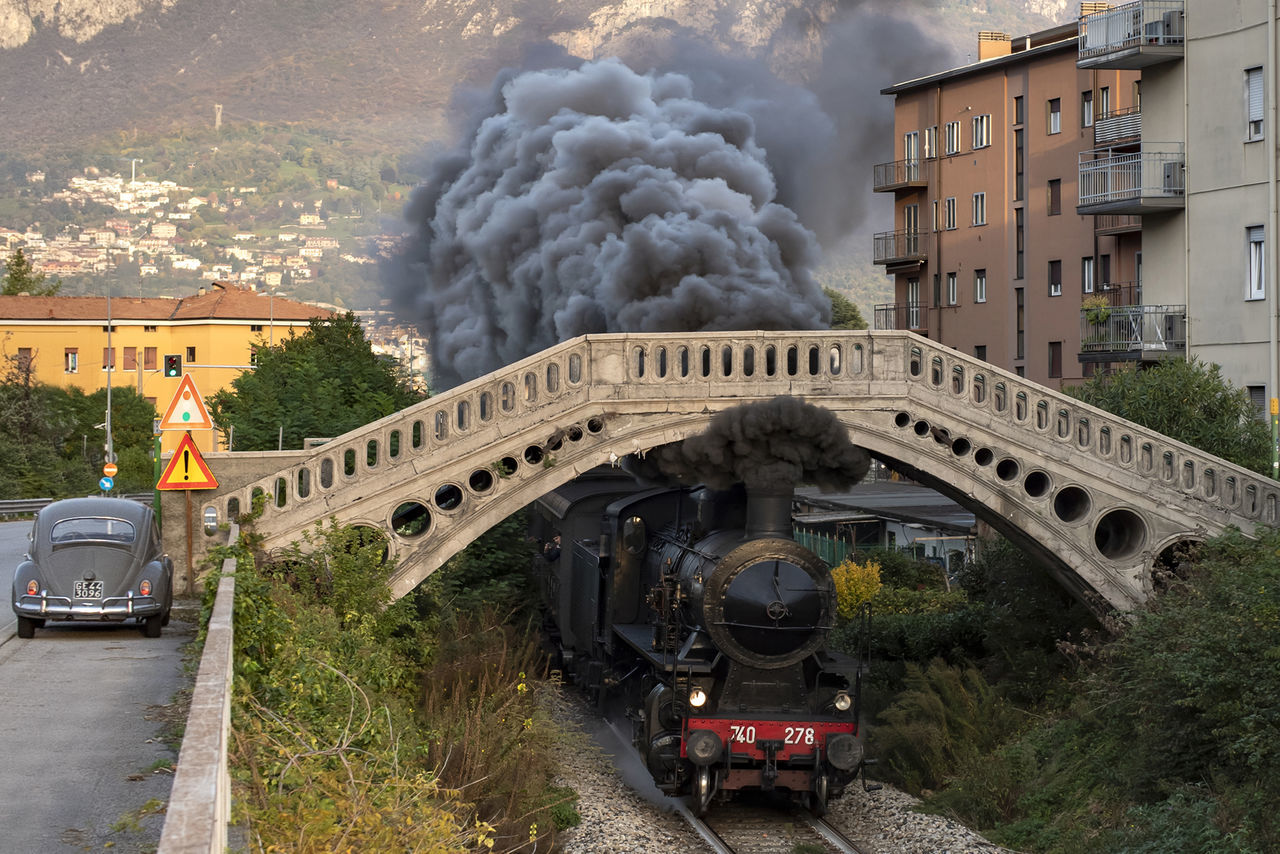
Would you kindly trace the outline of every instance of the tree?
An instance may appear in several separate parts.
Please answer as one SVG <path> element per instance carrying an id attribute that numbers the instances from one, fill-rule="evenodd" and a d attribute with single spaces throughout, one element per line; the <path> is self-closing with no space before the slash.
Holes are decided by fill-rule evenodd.
<path id="1" fill-rule="evenodd" d="M 241 374 L 230 386 L 208 397 L 212 418 L 221 431 L 233 430 L 234 450 L 273 450 L 280 446 L 282 430 L 284 448 L 300 448 L 305 437 L 334 437 L 406 407 L 419 399 L 390 360 L 375 355 L 353 313 L 312 320 L 308 332 L 289 338 L 274 347 L 260 346 L 256 349 L 256 369 Z"/>
<path id="2" fill-rule="evenodd" d="M 829 287 L 825 287 L 824 292 L 832 304 L 832 317 L 831 328 L 845 330 L 860 330 L 865 329 L 869 326 L 862 316 L 858 307 L 841 293 Z"/>
<path id="3" fill-rule="evenodd" d="M 57 294 L 62 284 L 60 280 L 46 285 L 46 274 L 36 271 L 30 260 L 25 255 L 20 247 L 6 260 L 6 272 L 3 286 L 0 290 L 0 294 L 12 296 L 22 294 L 28 294 L 32 296 L 52 296 Z"/>
<path id="4" fill-rule="evenodd" d="M 1076 398 L 1260 473 L 1269 474 L 1271 469 L 1270 432 L 1246 390 L 1237 388 L 1221 376 L 1219 366 L 1192 359 L 1171 359 L 1149 368 L 1139 369 L 1129 366 L 1112 373 L 1096 375 L 1084 384 L 1064 389 Z"/>

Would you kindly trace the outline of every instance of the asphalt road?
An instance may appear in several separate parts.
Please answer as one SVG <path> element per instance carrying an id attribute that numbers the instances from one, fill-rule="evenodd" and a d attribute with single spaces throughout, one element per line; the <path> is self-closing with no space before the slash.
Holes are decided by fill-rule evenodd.
<path id="1" fill-rule="evenodd" d="M 10 600 L 11 574 L 25 551 L 30 522 L 0 523 L 0 577 L 4 580 L 0 626 L 0 733 L 5 753 L 0 765 L 0 852 L 81 852 L 91 850 L 135 853 L 156 849 L 177 755 L 176 745 L 165 744 L 166 722 L 186 714 L 171 703 L 184 682 L 182 650 L 194 635 L 194 626 L 177 612 L 160 639 L 145 639 L 135 626 L 123 624 L 59 623 L 37 630 L 33 640 L 16 639 Z"/>

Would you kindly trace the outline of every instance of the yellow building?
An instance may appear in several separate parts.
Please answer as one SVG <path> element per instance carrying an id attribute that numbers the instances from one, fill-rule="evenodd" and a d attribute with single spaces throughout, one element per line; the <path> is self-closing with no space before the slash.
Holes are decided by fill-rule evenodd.
<path id="1" fill-rule="evenodd" d="M 132 387 L 157 407 L 157 418 L 167 410 L 182 380 L 163 376 L 165 356 L 181 356 L 183 373 L 190 376 L 202 398 L 226 387 L 250 365 L 254 346 L 277 343 L 293 334 L 305 332 L 312 318 L 332 316 L 332 311 L 283 298 L 265 295 L 230 284 L 214 282 L 189 298 L 113 298 L 99 297 L 0 296 L 0 353 L 30 363 L 35 381 L 57 387 L 77 386 L 87 393 L 106 387 Z M 215 430 L 191 431 L 197 447 L 203 451 L 215 449 Z M 176 449 L 182 431 L 164 431 L 163 451 Z"/>

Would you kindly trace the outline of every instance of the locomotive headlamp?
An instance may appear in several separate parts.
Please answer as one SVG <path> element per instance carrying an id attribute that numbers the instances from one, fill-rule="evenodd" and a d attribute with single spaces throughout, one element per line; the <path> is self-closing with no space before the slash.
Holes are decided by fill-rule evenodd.
<path id="1" fill-rule="evenodd" d="M 833 703 L 836 709 L 841 712 L 848 711 L 852 705 L 852 697 L 845 691 L 839 691 L 834 698 Z"/>
<path id="2" fill-rule="evenodd" d="M 690 691 L 689 698 L 689 703 L 692 708 L 700 708 L 704 706 L 707 700 L 707 693 L 700 687 L 695 687 Z"/>
<path id="3" fill-rule="evenodd" d="M 829 737 L 826 742 L 827 758 L 831 765 L 846 772 L 855 770 L 862 761 L 863 757 L 863 750 L 862 746 L 853 735 L 846 733 L 838 733 Z"/>
<path id="4" fill-rule="evenodd" d="M 697 766 L 706 766 L 712 764 L 720 759 L 723 749 L 723 743 L 719 735 L 709 730 L 694 730 L 687 736 L 685 745 L 687 757 Z"/>

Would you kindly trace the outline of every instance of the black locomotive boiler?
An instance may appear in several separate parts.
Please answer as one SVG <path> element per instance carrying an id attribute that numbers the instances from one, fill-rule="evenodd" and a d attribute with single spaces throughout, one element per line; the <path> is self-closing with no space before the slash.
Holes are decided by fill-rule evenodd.
<path id="1" fill-rule="evenodd" d="M 835 619 L 836 597 L 828 566 L 791 538 L 791 489 L 772 491 L 642 488 L 621 473 L 599 469 L 541 498 L 536 505 L 534 534 L 546 542 L 561 540 L 536 560 L 551 631 L 566 678 L 611 707 L 620 701 L 632 722 L 635 744 L 660 790 L 687 798 L 698 812 L 743 790 L 780 791 L 822 814 L 865 765 L 859 733 L 860 661 L 825 649 L 826 636 Z"/>

